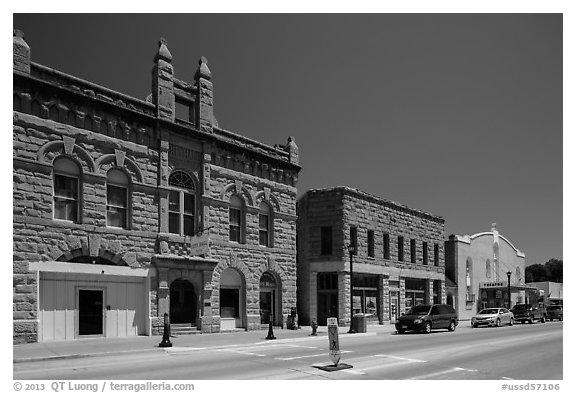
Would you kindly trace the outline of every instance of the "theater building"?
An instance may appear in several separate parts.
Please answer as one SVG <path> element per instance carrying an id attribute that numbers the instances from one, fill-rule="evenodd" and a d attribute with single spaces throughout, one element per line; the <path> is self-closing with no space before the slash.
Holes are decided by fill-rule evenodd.
<path id="1" fill-rule="evenodd" d="M 299 171 L 298 148 L 292 137 L 284 145 L 268 146 L 220 127 L 213 113 L 214 95 L 211 71 L 205 58 L 201 58 L 193 80 L 189 83 L 176 78 L 166 40 L 160 40 L 155 55 L 151 47 L 152 93 L 144 99 L 135 98 L 31 61 L 30 49 L 21 32 L 14 30 L 13 59 L 13 339 L 15 343 L 98 337 L 121 337 L 162 333 L 164 315 L 168 313 L 174 332 L 199 331 L 207 333 L 238 329 L 258 329 L 270 322 L 282 327 L 296 302 L 296 184 Z"/>
<path id="2" fill-rule="evenodd" d="M 315 321 L 324 326 L 328 317 L 337 317 L 341 326 L 350 325 L 351 315 L 365 314 L 368 324 L 393 323 L 398 316 L 413 305 L 445 302 L 444 237 L 444 219 L 346 186 L 326 189 L 309 190 L 297 202 L 298 222 L 298 303 L 299 319 L 305 324 Z M 356 246 L 352 256 L 353 265 L 352 284 L 350 278 L 350 260 L 349 245 Z M 350 299 L 351 293 L 353 297 L 353 310 L 351 310 Z"/>
<path id="3" fill-rule="evenodd" d="M 462 320 L 469 320 L 481 309 L 489 307 L 501 307 L 510 308 L 518 303 L 526 303 L 529 292 L 536 289 L 530 284 L 526 285 L 525 278 L 525 254 L 517 248 L 506 238 L 499 233 L 496 224 L 492 224 L 491 230 L 471 235 L 450 235 L 445 245 L 446 255 L 446 274 L 448 278 L 456 283 L 457 287 L 454 306 Z M 511 302 L 508 297 L 508 274 L 510 278 L 510 284 Z"/>

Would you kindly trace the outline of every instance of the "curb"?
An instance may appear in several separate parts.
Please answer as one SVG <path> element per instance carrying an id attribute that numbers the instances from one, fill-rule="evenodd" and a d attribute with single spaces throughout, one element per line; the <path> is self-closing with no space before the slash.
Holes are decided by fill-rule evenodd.
<path id="1" fill-rule="evenodd" d="M 35 362 L 51 360 L 59 360 L 76 359 L 96 357 L 110 356 L 114 356 L 127 354 L 140 353 L 151 352 L 157 349 L 164 349 L 162 348 L 151 348 L 149 349 L 126 350 L 124 351 L 98 352 L 86 354 L 79 354 L 57 355 L 51 356 L 37 357 L 23 358 L 13 359 L 13 364 Z"/>

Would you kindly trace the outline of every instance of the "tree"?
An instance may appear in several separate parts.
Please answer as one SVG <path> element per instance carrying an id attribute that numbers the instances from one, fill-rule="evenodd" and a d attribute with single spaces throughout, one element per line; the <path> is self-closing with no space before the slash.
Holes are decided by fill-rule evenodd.
<path id="1" fill-rule="evenodd" d="M 534 264 L 526 267 L 525 272 L 525 279 L 526 283 L 533 282 L 547 281 L 546 278 L 546 270 L 543 264 Z"/>
<path id="2" fill-rule="evenodd" d="M 548 281 L 555 282 L 563 283 L 563 260 L 551 259 L 544 264 L 534 264 L 526 267 L 525 272 L 525 279 L 527 283 L 532 282 Z"/>
<path id="3" fill-rule="evenodd" d="M 563 283 L 563 260 L 551 259 L 544 265 L 546 272 L 546 276 L 548 281 Z"/>

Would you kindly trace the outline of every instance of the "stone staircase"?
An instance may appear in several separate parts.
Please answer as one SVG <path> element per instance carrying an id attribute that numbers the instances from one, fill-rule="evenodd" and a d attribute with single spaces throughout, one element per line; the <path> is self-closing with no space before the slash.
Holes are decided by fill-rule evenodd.
<path id="1" fill-rule="evenodd" d="M 189 323 L 179 323 L 175 324 L 171 324 L 170 327 L 170 332 L 171 336 L 177 336 L 195 334 L 200 333 L 202 332 L 196 328 L 198 327 L 194 326 L 193 326 Z"/>

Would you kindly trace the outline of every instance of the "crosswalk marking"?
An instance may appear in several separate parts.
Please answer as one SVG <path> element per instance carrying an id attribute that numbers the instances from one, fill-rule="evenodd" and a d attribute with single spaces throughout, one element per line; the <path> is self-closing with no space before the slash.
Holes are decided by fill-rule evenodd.
<path id="1" fill-rule="evenodd" d="M 328 356 L 328 353 L 324 352 L 322 353 L 307 355 L 298 356 L 286 358 L 276 358 L 274 359 L 281 360 L 286 360 L 284 361 L 306 358 L 322 356 Z M 341 351 L 341 353 L 350 353 L 354 351 L 352 351 Z"/>
<path id="2" fill-rule="evenodd" d="M 255 356 L 262 357 L 266 356 L 265 354 L 261 354 L 252 352 L 245 351 L 234 349 L 219 349 L 216 351 L 221 352 L 227 352 L 245 355 Z"/>

